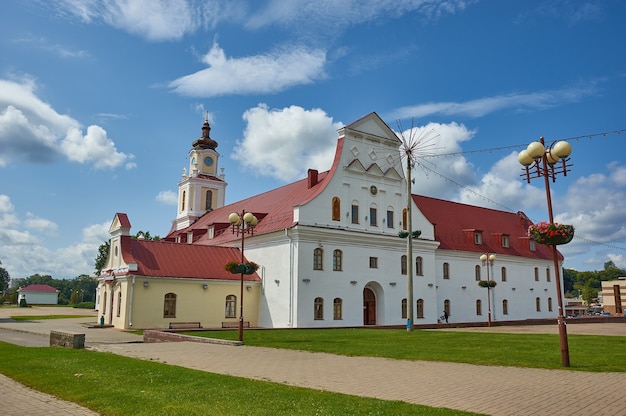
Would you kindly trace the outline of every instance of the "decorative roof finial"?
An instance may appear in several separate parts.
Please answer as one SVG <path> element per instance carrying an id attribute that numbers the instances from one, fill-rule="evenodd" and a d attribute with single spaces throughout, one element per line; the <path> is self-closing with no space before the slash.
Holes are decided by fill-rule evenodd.
<path id="1" fill-rule="evenodd" d="M 208 110 L 206 110 L 205 119 L 204 123 L 202 127 L 202 134 L 200 138 L 193 142 L 193 146 L 194 148 L 198 147 L 203 148 L 209 148 L 214 150 L 218 145 L 216 141 L 210 138 L 210 132 L 211 128 L 208 119 Z"/>

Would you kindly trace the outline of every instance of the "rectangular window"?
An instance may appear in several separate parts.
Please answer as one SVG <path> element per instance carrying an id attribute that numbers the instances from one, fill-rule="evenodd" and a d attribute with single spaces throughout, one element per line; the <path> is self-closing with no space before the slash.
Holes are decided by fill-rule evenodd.
<path id="1" fill-rule="evenodd" d="M 389 210 L 387 212 L 386 224 L 387 222 L 387 228 L 394 228 L 394 212 Z"/>
<path id="2" fill-rule="evenodd" d="M 509 236 L 507 235 L 503 235 L 502 238 L 502 247 L 504 248 L 508 248 L 509 246 Z"/>
<path id="3" fill-rule="evenodd" d="M 536 245 L 534 240 L 530 240 L 529 243 L 530 251 L 536 251 Z"/>
<path id="4" fill-rule="evenodd" d="M 375 208 L 370 208 L 370 226 L 377 226 L 377 209 Z"/>
<path id="5" fill-rule="evenodd" d="M 450 277 L 449 262 L 448 264 L 447 262 L 443 264 L 443 279 L 450 279 Z"/>
<path id="6" fill-rule="evenodd" d="M 550 268 L 546 268 L 546 276 L 547 282 L 550 282 L 551 280 L 550 272 Z"/>
<path id="7" fill-rule="evenodd" d="M 369 267 L 374 269 L 378 268 L 378 258 L 376 257 L 369 257 Z"/>
<path id="8" fill-rule="evenodd" d="M 359 206 L 357 205 L 352 205 L 351 208 L 351 222 L 354 224 L 359 224 Z"/>
<path id="9" fill-rule="evenodd" d="M 474 235 L 475 244 L 482 244 L 482 233 L 480 232 L 475 232 Z"/>

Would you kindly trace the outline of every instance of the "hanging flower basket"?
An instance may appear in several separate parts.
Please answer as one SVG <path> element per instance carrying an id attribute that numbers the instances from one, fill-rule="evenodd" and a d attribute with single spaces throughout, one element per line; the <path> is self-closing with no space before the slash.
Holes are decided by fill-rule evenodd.
<path id="1" fill-rule="evenodd" d="M 400 231 L 399 233 L 398 231 L 398 236 L 401 238 L 407 238 L 409 234 L 408 231 Z M 418 238 L 421 234 L 421 230 L 416 230 L 412 232 L 412 237 L 413 239 Z"/>
<path id="2" fill-rule="evenodd" d="M 259 267 L 259 265 L 253 262 L 239 263 L 233 261 L 229 261 L 231 262 L 226 263 L 224 267 L 225 270 L 233 274 L 247 274 L 249 275 L 254 273 Z"/>
<path id="3" fill-rule="evenodd" d="M 528 236 L 540 244 L 551 245 L 560 245 L 569 243 L 574 238 L 574 227 L 571 225 L 554 223 L 540 222 L 540 223 L 529 226 L 528 232 Z"/>
<path id="4" fill-rule="evenodd" d="M 496 286 L 497 284 L 497 282 L 492 280 L 481 280 L 478 282 L 478 286 L 485 288 L 492 288 Z"/>

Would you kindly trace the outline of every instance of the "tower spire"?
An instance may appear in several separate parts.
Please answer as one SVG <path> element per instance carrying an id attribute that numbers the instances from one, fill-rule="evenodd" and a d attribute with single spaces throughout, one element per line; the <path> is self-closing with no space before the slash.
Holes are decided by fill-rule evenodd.
<path id="1" fill-rule="evenodd" d="M 216 141 L 210 138 L 210 132 L 211 128 L 208 119 L 208 109 L 206 112 L 205 119 L 204 123 L 202 127 L 202 133 L 201 137 L 193 142 L 192 146 L 195 148 L 211 149 L 215 150 L 218 145 Z"/>

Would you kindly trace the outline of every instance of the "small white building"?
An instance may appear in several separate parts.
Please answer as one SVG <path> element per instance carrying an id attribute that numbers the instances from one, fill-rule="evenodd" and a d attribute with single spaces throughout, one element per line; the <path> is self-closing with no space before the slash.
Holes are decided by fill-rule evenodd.
<path id="1" fill-rule="evenodd" d="M 23 298 L 28 305 L 56 305 L 58 301 L 59 290 L 48 285 L 42 284 L 32 284 L 18 289 L 18 305 Z"/>

